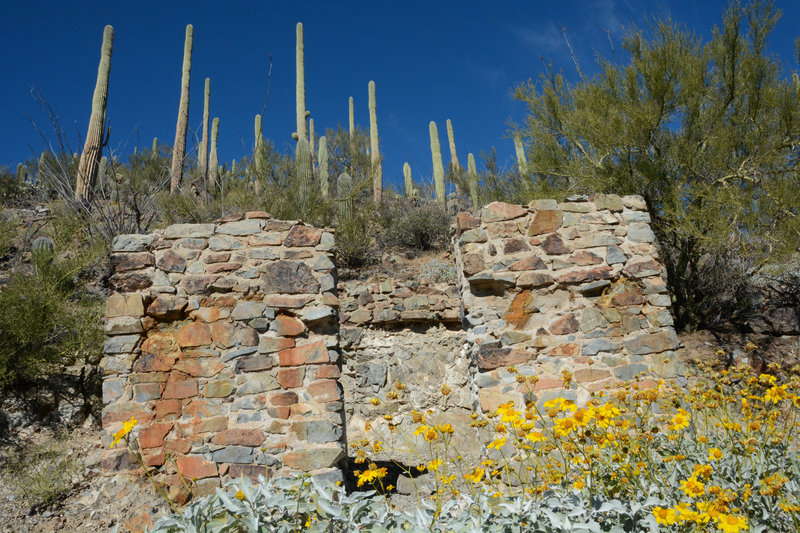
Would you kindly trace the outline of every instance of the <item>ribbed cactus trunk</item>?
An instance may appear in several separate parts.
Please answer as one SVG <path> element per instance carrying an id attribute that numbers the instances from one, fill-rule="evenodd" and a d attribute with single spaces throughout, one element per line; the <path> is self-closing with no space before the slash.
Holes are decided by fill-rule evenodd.
<path id="1" fill-rule="evenodd" d="M 478 178 L 475 161 L 473 154 L 469 152 L 468 157 L 468 174 L 470 198 L 471 198 L 473 209 L 477 209 L 481 206 L 478 205 Z"/>
<path id="2" fill-rule="evenodd" d="M 208 186 L 210 192 L 216 191 L 219 186 L 218 153 L 217 149 L 219 128 L 219 118 L 215 117 L 212 122 L 209 158 L 208 169 L 209 167 L 208 180 Z"/>
<path id="3" fill-rule="evenodd" d="M 316 140 L 315 138 L 314 123 L 313 119 L 309 119 L 308 124 L 309 141 L 310 149 L 312 157 L 312 163 L 314 159 L 316 147 L 315 146 Z"/>
<path id="4" fill-rule="evenodd" d="M 319 169 L 319 175 L 320 189 L 322 197 L 326 199 L 329 197 L 329 180 L 328 157 L 327 140 L 325 136 L 320 136 L 319 141 L 318 161 Z"/>
<path id="5" fill-rule="evenodd" d="M 405 193 L 408 198 L 412 197 L 413 191 L 413 182 L 410 165 L 406 161 L 403 166 L 404 183 L 405 187 Z"/>
<path id="6" fill-rule="evenodd" d="M 455 174 L 460 171 L 460 165 L 457 154 L 456 149 L 454 138 L 454 134 L 451 120 L 447 118 L 446 125 L 447 133 L 451 158 L 451 166 Z"/>
<path id="7" fill-rule="evenodd" d="M 382 166 L 379 148 L 379 140 L 377 122 L 376 104 L 375 85 L 374 81 L 369 81 L 369 103 L 370 125 L 370 148 L 371 166 L 373 181 L 373 194 L 375 205 L 381 204 L 382 190 Z"/>
<path id="8" fill-rule="evenodd" d="M 518 135 L 514 137 L 514 142 L 517 161 L 520 174 L 523 175 L 527 174 L 527 162 L 526 158 L 523 144 L 521 139 Z"/>
<path id="9" fill-rule="evenodd" d="M 19 183 L 24 182 L 26 179 L 27 173 L 27 169 L 25 165 L 21 163 L 18 163 L 16 169 L 16 181 Z"/>
<path id="10" fill-rule="evenodd" d="M 302 23 L 298 22 L 296 28 L 296 127 L 296 131 L 293 137 L 296 141 L 307 137 L 306 122 L 305 90 L 304 67 L 304 56 L 303 27 Z"/>
<path id="11" fill-rule="evenodd" d="M 104 140 L 105 118 L 107 103 L 111 57 L 113 48 L 113 26 L 107 25 L 104 29 L 98 73 L 92 101 L 92 109 L 85 143 L 78 167 L 75 195 L 75 200 L 80 201 L 87 200 L 96 181 L 103 147 L 108 139 Z"/>
<path id="12" fill-rule="evenodd" d="M 430 138 L 432 158 L 435 192 L 437 200 L 446 206 L 446 193 L 443 164 L 437 126 L 433 120 L 429 125 Z"/>
<path id="13" fill-rule="evenodd" d="M 210 78 L 205 78 L 204 99 L 204 107 L 202 129 L 202 138 L 198 158 L 198 166 L 199 174 L 204 184 L 207 184 L 208 176 L 208 156 L 209 142 L 208 138 L 209 130 L 210 87 Z"/>
<path id="14" fill-rule="evenodd" d="M 262 122 L 262 116 L 256 113 L 254 121 L 254 140 L 253 163 L 254 172 L 253 175 L 253 185 L 254 193 L 258 196 L 261 192 L 260 187 L 261 185 L 260 180 L 262 177 L 264 170 L 263 137 Z"/>
<path id="15" fill-rule="evenodd" d="M 296 174 L 299 185 L 299 194 L 302 201 L 306 201 L 310 196 L 310 189 L 313 178 L 313 164 L 311 155 L 310 144 L 306 138 L 300 138 L 297 144 L 295 158 L 296 170 Z"/>
<path id="16" fill-rule="evenodd" d="M 157 137 L 154 137 L 151 150 L 151 157 L 154 161 L 155 160 L 157 159 L 159 154 L 158 139 Z"/>
<path id="17" fill-rule="evenodd" d="M 175 140 L 173 147 L 170 181 L 170 194 L 177 194 L 181 184 L 185 160 L 186 142 L 188 124 L 191 59 L 193 44 L 193 27 L 190 23 L 186 28 L 181 84 L 181 91 L 178 116 L 177 120 Z"/>
<path id="18" fill-rule="evenodd" d="M 349 139 L 352 147 L 352 145 L 354 138 L 355 127 L 354 114 L 354 101 L 353 97 L 349 97 Z"/>
<path id="19" fill-rule="evenodd" d="M 353 200 L 351 197 L 353 187 L 352 183 L 352 179 L 348 173 L 339 174 L 337 181 L 337 189 L 339 217 L 339 222 L 351 219 L 353 215 Z"/>

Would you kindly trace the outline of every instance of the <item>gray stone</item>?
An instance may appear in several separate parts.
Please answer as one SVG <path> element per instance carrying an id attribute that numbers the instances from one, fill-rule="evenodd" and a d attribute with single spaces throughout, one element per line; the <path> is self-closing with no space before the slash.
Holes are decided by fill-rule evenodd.
<path id="1" fill-rule="evenodd" d="M 255 318 L 262 317 L 266 307 L 264 303 L 253 301 L 242 301 L 237 304 L 233 310 L 231 317 L 235 320 L 249 320 Z"/>
<path id="2" fill-rule="evenodd" d="M 175 247 L 180 249 L 197 250 L 203 250 L 208 247 L 208 243 L 206 239 L 202 238 L 183 238 L 176 241 Z"/>
<path id="3" fill-rule="evenodd" d="M 318 281 L 314 277 L 308 265 L 302 262 L 296 261 L 281 260 L 263 265 L 261 268 L 263 274 L 262 278 L 265 294 L 314 294 L 318 292 L 320 286 Z"/>
<path id="4" fill-rule="evenodd" d="M 435 481 L 431 475 L 426 474 L 413 478 L 406 475 L 402 475 L 398 476 L 396 489 L 399 494 L 410 495 L 418 495 L 427 496 L 433 493 L 435 489 Z"/>
<path id="5" fill-rule="evenodd" d="M 486 231 L 480 228 L 469 230 L 464 232 L 459 239 L 459 244 L 472 243 L 483 243 L 488 241 L 488 235 Z"/>
<path id="6" fill-rule="evenodd" d="M 647 372 L 649 368 L 645 365 L 640 363 L 633 363 L 631 364 L 616 368 L 613 371 L 616 378 L 623 381 L 627 381 L 632 379 L 639 374 L 643 372 Z"/>
<path id="7" fill-rule="evenodd" d="M 116 236 L 112 243 L 112 252 L 135 252 L 146 251 L 152 243 L 154 239 L 153 235 L 129 234 Z"/>
<path id="8" fill-rule="evenodd" d="M 531 335 L 526 333 L 511 330 L 503 332 L 501 339 L 501 344 L 504 346 L 511 345 L 527 341 L 531 339 Z"/>
<path id="9" fill-rule="evenodd" d="M 580 330 L 585 333 L 600 328 L 605 328 L 609 326 L 609 322 L 604 317 L 600 311 L 592 307 L 587 307 L 581 312 L 580 326 Z"/>
<path id="10" fill-rule="evenodd" d="M 654 242 L 655 236 L 653 232 L 647 224 L 631 224 L 628 228 L 627 238 L 632 242 L 649 243 Z"/>
<path id="11" fill-rule="evenodd" d="M 658 327 L 672 326 L 674 323 L 673 317 L 669 311 L 665 309 L 652 313 L 648 317 L 652 324 Z"/>
<path id="12" fill-rule="evenodd" d="M 332 250 L 335 246 L 335 239 L 333 234 L 329 232 L 323 232 L 321 236 L 320 243 L 314 248 L 317 250 L 324 251 L 328 251 Z"/>
<path id="13" fill-rule="evenodd" d="M 107 404 L 115 402 L 119 400 L 127 401 L 129 398 L 129 391 L 126 389 L 127 379 L 104 379 L 102 385 L 102 395 L 103 403 L 107 405 Z"/>
<path id="14" fill-rule="evenodd" d="M 235 359 L 239 357 L 245 356 L 256 353 L 258 347 L 247 347 L 249 348 L 244 348 L 233 351 L 227 353 L 222 356 L 222 361 L 225 362 Z"/>
<path id="15" fill-rule="evenodd" d="M 609 352 L 613 353 L 619 351 L 619 344 L 603 338 L 599 338 L 592 341 L 583 347 L 581 354 L 584 355 L 596 355 L 600 352 Z"/>
<path id="16" fill-rule="evenodd" d="M 584 295 L 593 295 L 602 292 L 602 290 L 611 285 L 611 282 L 608 280 L 599 280 L 597 281 L 591 282 L 580 286 L 579 291 Z"/>
<path id="17" fill-rule="evenodd" d="M 480 388 L 493 387 L 498 385 L 502 382 L 492 375 L 488 373 L 478 372 L 475 377 L 475 384 Z"/>
<path id="18" fill-rule="evenodd" d="M 606 209 L 613 212 L 623 210 L 623 203 L 621 198 L 615 194 L 596 194 L 594 197 L 594 202 L 598 210 L 602 210 Z"/>
<path id="19" fill-rule="evenodd" d="M 647 296 L 648 303 L 654 306 L 661 307 L 669 307 L 671 304 L 671 297 L 667 294 L 652 294 Z"/>
<path id="20" fill-rule="evenodd" d="M 328 306 L 321 305 L 306 308 L 302 311 L 301 316 L 302 320 L 308 323 L 311 323 L 324 320 L 335 319 L 336 317 L 336 313 L 334 309 Z"/>
<path id="21" fill-rule="evenodd" d="M 108 335 L 114 335 L 140 333 L 144 330 L 138 317 L 121 316 L 121 317 L 110 318 L 106 319 L 104 326 L 104 332 Z"/>
<path id="22" fill-rule="evenodd" d="M 657 353 L 678 348 L 680 343 L 674 331 L 670 329 L 665 329 L 658 332 L 652 333 L 641 333 L 629 339 L 624 342 L 625 346 L 630 353 L 638 355 L 643 355 L 653 353 Z"/>
<path id="23" fill-rule="evenodd" d="M 259 375 L 249 376 L 246 382 L 239 387 L 236 393 L 237 395 L 256 394 L 280 388 L 280 384 L 275 377 L 269 374 L 257 374 Z"/>
<path id="24" fill-rule="evenodd" d="M 216 451 L 212 452 L 212 458 L 214 462 L 221 463 L 253 463 L 254 448 L 243 446 L 227 446 Z"/>
<path id="25" fill-rule="evenodd" d="M 304 421 L 294 422 L 291 427 L 299 439 L 312 443 L 319 443 L 336 442 L 340 440 L 343 434 L 342 428 L 325 419 L 320 421 Z"/>
<path id="26" fill-rule="evenodd" d="M 215 228 L 214 224 L 174 224 L 167 227 L 165 231 L 165 238 L 169 239 L 188 238 L 207 238 L 212 236 Z"/>
<path id="27" fill-rule="evenodd" d="M 646 210 L 646 203 L 644 199 L 641 195 L 630 195 L 622 197 L 623 205 L 627 208 L 637 210 Z"/>
<path id="28" fill-rule="evenodd" d="M 623 251 L 618 247 L 613 245 L 607 247 L 606 260 L 607 264 L 611 265 L 616 264 L 624 264 L 627 260 L 627 258 Z"/>
<path id="29" fill-rule="evenodd" d="M 329 271 L 334 270 L 335 266 L 331 260 L 325 255 L 318 255 L 311 265 L 311 268 L 316 271 Z"/>
<path id="30" fill-rule="evenodd" d="M 644 211 L 630 211 L 622 214 L 622 216 L 624 221 L 629 224 L 634 223 L 651 223 L 651 218 L 648 212 Z"/>
<path id="31" fill-rule="evenodd" d="M 244 245 L 236 239 L 227 235 L 222 235 L 218 236 L 214 236 L 208 240 L 209 246 L 212 251 L 225 251 L 239 249 Z"/>
<path id="32" fill-rule="evenodd" d="M 250 259 L 265 260 L 273 260 L 278 259 L 279 256 L 276 254 L 269 248 L 263 247 L 265 248 L 251 248 L 248 252 Z"/>
<path id="33" fill-rule="evenodd" d="M 246 219 L 240 221 L 224 223 L 218 226 L 217 233 L 228 235 L 238 235 L 236 236 L 252 235 L 261 232 L 261 220 L 257 219 Z"/>
<path id="34" fill-rule="evenodd" d="M 108 354 L 131 353 L 135 350 L 141 337 L 138 335 L 122 335 L 108 338 L 104 345 L 103 353 Z"/>
<path id="35" fill-rule="evenodd" d="M 548 211 L 557 209 L 557 202 L 552 199 L 543 199 L 539 200 L 532 200 L 528 205 L 529 207 L 538 211 L 546 210 Z"/>

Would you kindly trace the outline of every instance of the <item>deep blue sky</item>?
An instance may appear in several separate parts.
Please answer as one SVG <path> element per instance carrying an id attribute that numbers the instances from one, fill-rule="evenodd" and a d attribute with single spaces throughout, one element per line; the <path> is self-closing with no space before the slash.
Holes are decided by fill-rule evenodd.
<path id="1" fill-rule="evenodd" d="M 30 89 L 39 90 L 59 115 L 75 152 L 87 128 L 104 24 L 113 24 L 115 31 L 107 116 L 112 124 L 111 149 L 129 154 L 137 143 L 147 149 L 155 138 L 172 145 L 178 105 L 185 24 L 194 24 L 194 47 L 191 83 L 190 128 L 200 134 L 204 77 L 211 77 L 211 114 L 220 118 L 220 160 L 228 162 L 249 152 L 253 142 L 253 117 L 261 111 L 266 93 L 266 76 L 269 54 L 273 59 L 271 95 L 264 121 L 264 135 L 287 151 L 295 125 L 295 23 L 302 20 L 305 31 L 306 102 L 318 132 L 341 123 L 346 128 L 349 95 L 355 98 L 356 123 L 368 128 L 367 87 L 370 80 L 376 81 L 379 128 L 385 180 L 401 183 L 403 161 L 409 161 L 416 181 L 431 176 L 428 121 L 437 121 L 445 162 L 449 161 L 444 119 L 453 120 L 459 158 L 464 166 L 468 152 L 478 153 L 496 145 L 502 163 L 512 164 L 513 144 L 507 137 L 508 123 L 524 119 L 526 107 L 509 96 L 514 84 L 539 75 L 542 55 L 571 76 L 575 71 L 560 29 L 564 27 L 584 71 L 591 71 L 595 53 L 610 56 L 607 29 L 619 55 L 625 27 L 644 24 L 644 15 L 673 17 L 707 39 L 728 4 L 728 0 L 597 0 L 402 2 L 62 2 L 31 0 L 4 3 L 0 24 L 0 163 L 10 167 L 42 150 L 42 144 L 25 113 L 50 132 Z M 797 69 L 791 54 L 794 37 L 800 33 L 800 1 L 777 0 L 783 16 L 771 38 L 772 49 L 789 69 Z"/>

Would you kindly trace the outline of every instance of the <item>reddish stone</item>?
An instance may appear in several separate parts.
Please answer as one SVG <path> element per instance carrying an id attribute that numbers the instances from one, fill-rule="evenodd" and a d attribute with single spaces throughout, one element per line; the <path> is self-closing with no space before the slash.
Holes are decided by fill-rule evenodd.
<path id="1" fill-rule="evenodd" d="M 337 401 L 341 399 L 340 391 L 337 381 L 332 379 L 330 380 L 324 380 L 316 381 L 310 384 L 307 389 L 309 395 L 318 402 L 325 403 Z"/>
<path id="2" fill-rule="evenodd" d="M 553 210 L 543 210 L 537 212 L 529 228 L 528 233 L 531 236 L 554 232 L 561 227 L 562 219 L 562 215 L 561 211 Z"/>
<path id="3" fill-rule="evenodd" d="M 205 269 L 208 273 L 214 274 L 222 272 L 226 272 L 238 270 L 242 265 L 242 263 L 219 263 L 207 265 Z"/>
<path id="4" fill-rule="evenodd" d="M 175 251 L 171 250 L 168 250 L 162 254 L 156 262 L 156 267 L 163 271 L 167 272 L 182 273 L 186 267 L 186 259 Z"/>
<path id="5" fill-rule="evenodd" d="M 121 423 L 129 420 L 133 417 L 137 420 L 139 424 L 148 424 L 153 420 L 154 415 L 141 409 L 132 409 L 114 412 L 108 411 L 103 412 L 102 417 L 102 426 L 107 429 L 111 425 L 117 423 Z"/>
<path id="6" fill-rule="evenodd" d="M 534 391 L 547 390 L 562 388 L 563 384 L 562 380 L 553 378 L 540 378 L 534 385 Z"/>
<path id="7" fill-rule="evenodd" d="M 585 250 L 581 250 L 572 255 L 568 260 L 570 262 L 577 265 L 584 266 L 598 264 L 602 263 L 603 259 L 595 254 L 591 252 Z"/>
<path id="8" fill-rule="evenodd" d="M 503 249 L 504 254 L 511 254 L 523 251 L 527 251 L 529 248 L 524 239 L 518 238 L 513 238 L 505 241 Z"/>
<path id="9" fill-rule="evenodd" d="M 541 244 L 542 249 L 549 255 L 561 255 L 570 253 L 573 251 L 571 247 L 567 246 L 559 236 L 554 233 L 552 233 L 543 240 Z"/>
<path id="10" fill-rule="evenodd" d="M 160 400 L 156 401 L 154 406 L 155 410 L 155 420 L 161 420 L 171 415 L 180 416 L 181 412 L 181 401 L 176 399 L 171 399 L 169 400 Z"/>
<path id="11" fill-rule="evenodd" d="M 547 354 L 553 356 L 575 356 L 579 354 L 581 349 L 580 345 L 576 343 L 567 343 L 556 346 Z"/>
<path id="12" fill-rule="evenodd" d="M 485 263 L 482 254 L 465 254 L 463 258 L 463 271 L 467 276 L 471 276 L 478 273 L 485 269 Z"/>
<path id="13" fill-rule="evenodd" d="M 211 338 L 210 329 L 208 325 L 202 322 L 191 322 L 180 327 L 176 336 L 176 339 L 180 347 L 195 347 L 210 344 L 211 342 Z"/>
<path id="14" fill-rule="evenodd" d="M 217 476 L 217 467 L 215 463 L 206 460 L 200 456 L 183 456 L 176 459 L 178 470 L 182 476 L 191 479 L 199 479 Z"/>
<path id="15" fill-rule="evenodd" d="M 133 367 L 133 372 L 165 372 L 170 370 L 177 359 L 177 355 L 165 354 L 160 354 L 144 353 L 135 360 Z"/>
<path id="16" fill-rule="evenodd" d="M 134 273 L 121 273 L 110 276 L 109 281 L 109 287 L 113 290 L 120 292 L 134 292 L 141 291 L 152 286 L 152 277 L 146 274 L 133 272 Z"/>
<path id="17" fill-rule="evenodd" d="M 327 363 L 330 361 L 327 348 L 324 341 L 322 340 L 309 344 L 293 348 L 279 352 L 280 366 L 298 366 L 308 364 L 314 364 Z"/>
<path id="18" fill-rule="evenodd" d="M 147 315 L 164 320 L 173 320 L 179 318 L 182 314 L 188 303 L 185 298 L 168 295 L 159 295 L 147 308 Z"/>
<path id="19" fill-rule="evenodd" d="M 159 467 L 163 465 L 166 461 L 166 455 L 164 450 L 154 450 L 156 451 L 144 452 L 142 454 L 143 461 L 147 467 Z"/>
<path id="20" fill-rule="evenodd" d="M 298 395 L 294 392 L 279 392 L 281 393 L 276 393 L 271 396 L 270 401 L 271 405 L 280 407 L 285 406 L 289 406 L 297 403 L 298 399 Z"/>
<path id="21" fill-rule="evenodd" d="M 519 350 L 513 350 L 509 348 L 494 348 L 484 349 L 482 346 L 478 353 L 478 368 L 482 371 L 486 371 L 523 363 L 529 360 L 529 355 L 525 351 Z"/>
<path id="22" fill-rule="evenodd" d="M 162 446 L 162 445 L 167 434 L 172 430 L 173 424 L 169 422 L 163 422 L 159 423 L 155 423 L 143 428 L 139 431 L 138 438 L 139 446 L 142 448 L 154 448 Z"/>
<path id="23" fill-rule="evenodd" d="M 191 295 L 196 294 L 201 294 L 207 291 L 218 278 L 216 275 L 185 275 L 181 283 L 181 287 L 186 291 L 186 293 Z"/>
<path id="24" fill-rule="evenodd" d="M 335 365 L 321 365 L 317 367 L 314 367 L 314 379 L 337 379 L 341 376 L 341 372 L 339 368 Z"/>
<path id="25" fill-rule="evenodd" d="M 574 372 L 572 377 L 579 383 L 583 383 L 601 380 L 610 377 L 611 373 L 607 370 L 597 369 L 582 369 Z"/>
<path id="26" fill-rule="evenodd" d="M 198 384 L 196 379 L 187 379 L 180 381 L 172 382 L 167 384 L 162 395 L 162 398 L 167 399 L 180 399 L 192 397 L 198 395 Z"/>
<path id="27" fill-rule="evenodd" d="M 258 349 L 260 353 L 273 353 L 295 347 L 295 338 L 289 338 L 265 337 L 260 340 Z"/>
<path id="28" fill-rule="evenodd" d="M 466 230 L 473 229 L 477 228 L 480 224 L 480 219 L 473 216 L 467 212 L 459 212 L 456 218 L 456 222 L 459 234 Z"/>
<path id="29" fill-rule="evenodd" d="M 611 279 L 611 268 L 607 266 L 603 266 L 592 269 L 573 271 L 562 274 L 556 279 L 560 283 L 579 283 L 602 280 L 603 279 Z"/>
<path id="30" fill-rule="evenodd" d="M 166 440 L 164 446 L 166 450 L 174 453 L 181 454 L 185 454 L 189 453 L 193 444 L 198 439 L 186 438 L 175 438 Z"/>
<path id="31" fill-rule="evenodd" d="M 279 309 L 290 309 L 301 308 L 305 306 L 309 303 L 314 300 L 314 296 L 291 296 L 269 295 L 264 297 L 264 302 L 266 306 Z"/>
<path id="32" fill-rule="evenodd" d="M 521 329 L 526 323 L 534 311 L 531 306 L 532 299 L 532 295 L 530 291 L 525 290 L 517 294 L 514 298 L 507 312 L 503 318 L 517 330 Z"/>
<path id="33" fill-rule="evenodd" d="M 541 270 L 545 270 L 548 268 L 546 264 L 543 260 L 535 256 L 531 256 L 527 258 L 516 262 L 512 264 L 508 270 L 515 271 Z"/>
<path id="34" fill-rule="evenodd" d="M 625 267 L 624 272 L 630 276 L 637 278 L 646 277 L 654 275 L 659 275 L 661 272 L 661 265 L 656 261 L 651 259 L 646 261 L 640 261 L 635 263 L 629 264 Z"/>
<path id="35" fill-rule="evenodd" d="M 245 213 L 245 219 L 270 219 L 271 215 L 264 211 L 249 211 Z"/>
<path id="36" fill-rule="evenodd" d="M 313 251 L 309 249 L 297 250 L 288 249 L 283 251 L 283 259 L 289 260 L 292 259 L 305 259 L 313 257 Z"/>
<path id="37" fill-rule="evenodd" d="M 278 371 L 277 378 L 282 388 L 286 389 L 297 388 L 302 386 L 305 373 L 305 368 L 301 367 L 293 368 L 282 369 Z"/>
<path id="38" fill-rule="evenodd" d="M 168 332 L 154 332 L 143 341 L 141 348 L 143 353 L 162 354 L 178 351 L 178 347 L 175 341 L 173 334 Z"/>
<path id="39" fill-rule="evenodd" d="M 258 333 L 252 328 L 238 324 L 227 322 L 216 323 L 211 325 L 210 335 L 215 344 L 221 348 L 230 348 L 236 346 L 246 347 L 258 345 Z"/>
<path id="40" fill-rule="evenodd" d="M 257 429 L 235 428 L 230 428 L 219 433 L 213 437 L 211 441 L 213 444 L 226 445 L 257 446 L 261 445 L 265 441 L 265 436 L 263 432 Z"/>
<path id="41" fill-rule="evenodd" d="M 111 254 L 110 261 L 111 270 L 115 272 L 122 272 L 141 269 L 153 266 L 155 262 L 153 254 L 146 252 L 140 252 L 136 253 L 117 253 Z"/>
<path id="42" fill-rule="evenodd" d="M 184 407 L 183 412 L 184 414 L 192 416 L 208 417 L 217 416 L 222 414 L 222 406 L 215 404 L 213 404 L 206 399 L 198 398 L 194 398 Z"/>
<path id="43" fill-rule="evenodd" d="M 323 233 L 321 229 L 303 225 L 294 225 L 291 229 L 283 241 L 284 246 L 289 247 L 297 247 L 316 246 L 320 241 L 322 233 Z"/>
<path id="44" fill-rule="evenodd" d="M 284 419 L 288 419 L 291 414 L 291 408 L 288 406 L 277 406 L 273 407 L 268 407 L 267 410 L 268 415 L 273 418 Z"/>
<path id="45" fill-rule="evenodd" d="M 185 359 L 178 362 L 174 368 L 193 377 L 211 377 L 216 375 L 223 370 L 227 366 L 224 364 L 213 360 L 197 359 Z"/>
<path id="46" fill-rule="evenodd" d="M 283 237 L 281 233 L 263 233 L 256 235 L 251 235 L 248 239 L 248 246 L 280 246 L 283 241 Z"/>
<path id="47" fill-rule="evenodd" d="M 482 218 L 484 222 L 494 222 L 515 219 L 526 215 L 528 211 L 520 206 L 501 202 L 493 202 L 482 209 Z"/>
<path id="48" fill-rule="evenodd" d="M 292 337 L 300 335 L 305 331 L 305 326 L 302 321 L 287 315 L 278 315 L 271 323 L 270 328 L 275 330 L 276 334 L 280 337 Z"/>
<path id="49" fill-rule="evenodd" d="M 569 313 L 553 322 L 549 327 L 550 332 L 555 335 L 565 335 L 575 333 L 579 328 L 579 324 L 573 313 Z"/>
<path id="50" fill-rule="evenodd" d="M 213 417 L 200 419 L 198 418 L 193 419 L 191 424 L 192 430 L 192 434 L 207 433 L 217 433 L 226 429 L 227 429 L 228 421 L 227 417 L 223 416 L 217 416 Z"/>
<path id="51" fill-rule="evenodd" d="M 231 252 L 212 252 L 205 256 L 205 263 L 209 264 L 214 263 L 223 263 L 228 262 L 231 256 Z"/>

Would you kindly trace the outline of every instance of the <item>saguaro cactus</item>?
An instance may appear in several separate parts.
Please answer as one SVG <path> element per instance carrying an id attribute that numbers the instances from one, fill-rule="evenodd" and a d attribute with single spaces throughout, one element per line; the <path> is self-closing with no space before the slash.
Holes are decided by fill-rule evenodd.
<path id="1" fill-rule="evenodd" d="M 219 118 L 215 117 L 212 122 L 211 133 L 211 137 L 209 158 L 208 169 L 209 167 L 208 183 L 209 191 L 215 191 L 219 184 L 218 183 L 219 172 L 218 167 L 218 154 L 217 147 L 219 127 Z"/>
<path id="2" fill-rule="evenodd" d="M 307 138 L 306 123 L 305 91 L 304 70 L 304 56 L 303 27 L 302 23 L 298 22 L 296 28 L 296 123 L 296 131 L 293 135 L 293 139 L 298 140 L 303 138 Z"/>
<path id="3" fill-rule="evenodd" d="M 315 140 L 314 123 L 313 119 L 309 119 L 308 124 L 309 141 L 310 149 L 312 156 L 312 162 L 314 157 L 315 151 Z"/>
<path id="4" fill-rule="evenodd" d="M 408 198 L 412 197 L 413 191 L 413 183 L 410 165 L 406 161 L 403 166 L 404 181 L 405 189 L 405 193 Z"/>
<path id="5" fill-rule="evenodd" d="M 181 85 L 181 91 L 178 116 L 177 120 L 175 140 L 173 147 L 170 181 L 170 194 L 174 194 L 178 192 L 182 179 L 184 164 L 188 124 L 189 102 L 189 95 L 191 64 L 191 59 L 193 44 L 193 27 L 190 23 L 186 28 Z"/>
<path id="6" fill-rule="evenodd" d="M 319 140 L 318 161 L 319 169 L 320 190 L 323 198 L 328 198 L 329 194 L 328 157 L 327 141 L 325 136 L 321 136 Z"/>
<path id="7" fill-rule="evenodd" d="M 264 164 L 263 141 L 262 118 L 261 114 L 256 114 L 254 122 L 254 131 L 255 135 L 253 157 L 253 164 L 254 170 L 253 183 L 254 191 L 257 196 L 260 194 L 260 179 L 264 171 L 265 162 Z"/>
<path id="8" fill-rule="evenodd" d="M 446 126 L 449 144 L 450 153 L 451 157 L 451 166 L 454 172 L 457 173 L 460 171 L 460 165 L 457 154 L 456 150 L 456 146 L 454 140 L 454 136 L 452 124 L 451 120 L 447 118 L 446 122 Z"/>
<path id="9" fill-rule="evenodd" d="M 438 134 L 438 130 L 434 121 L 431 121 L 429 125 L 430 138 L 435 189 L 435 193 L 438 200 L 444 205 L 446 205 L 446 191 L 444 179 L 444 171 Z"/>
<path id="10" fill-rule="evenodd" d="M 22 163 L 18 163 L 16 170 L 16 179 L 18 183 L 21 183 L 27 181 L 28 170 L 26 166 Z"/>
<path id="11" fill-rule="evenodd" d="M 520 174 L 524 175 L 527 174 L 527 162 L 526 158 L 523 144 L 521 139 L 519 136 L 515 136 L 514 139 L 515 150 Z"/>
<path id="12" fill-rule="evenodd" d="M 478 201 L 478 178 L 475 161 L 473 154 L 469 152 L 468 157 L 468 174 L 470 198 L 471 198 L 473 209 L 479 208 Z"/>
<path id="13" fill-rule="evenodd" d="M 210 78 L 205 78 L 204 99 L 204 106 L 202 130 L 202 138 L 198 158 L 198 167 L 200 176 L 205 183 L 207 180 L 208 146 L 210 94 Z"/>
<path id="14" fill-rule="evenodd" d="M 376 106 L 375 85 L 374 81 L 369 81 L 369 103 L 370 125 L 370 147 L 371 165 L 373 177 L 373 194 L 375 204 L 381 204 L 382 188 L 382 167 L 379 148 L 379 140 L 377 122 Z"/>
<path id="15" fill-rule="evenodd" d="M 151 150 L 151 158 L 155 161 L 158 157 L 159 153 L 158 142 L 158 138 L 154 137 Z"/>
<path id="16" fill-rule="evenodd" d="M 41 273 L 42 267 L 52 262 L 55 254 L 55 248 L 54 241 L 48 237 L 43 236 L 33 240 L 31 251 L 31 258 L 34 265 L 35 273 L 39 276 Z"/>
<path id="17" fill-rule="evenodd" d="M 352 96 L 349 99 L 349 137 L 351 145 L 352 145 L 354 137 L 355 126 L 354 117 L 354 100 Z"/>
<path id="18" fill-rule="evenodd" d="M 313 179 L 313 164 L 311 156 L 310 144 L 307 139 L 303 137 L 298 140 L 295 156 L 296 162 L 296 174 L 299 185 L 299 191 L 301 199 L 308 199 L 310 195 L 310 186 Z"/>
<path id="19" fill-rule="evenodd" d="M 352 179 L 348 173 L 339 174 L 337 181 L 337 189 L 339 217 L 339 222 L 351 219 L 353 214 L 353 199 L 350 197 L 352 193 Z"/>
<path id="20" fill-rule="evenodd" d="M 107 142 L 107 134 L 104 140 L 105 117 L 108 95 L 108 90 L 111 58 L 113 47 L 113 26 L 107 25 L 104 29 L 98 73 L 92 101 L 92 109 L 85 143 L 78 167 L 77 179 L 75 193 L 75 199 L 80 201 L 87 199 L 96 180 L 103 147 Z"/>

